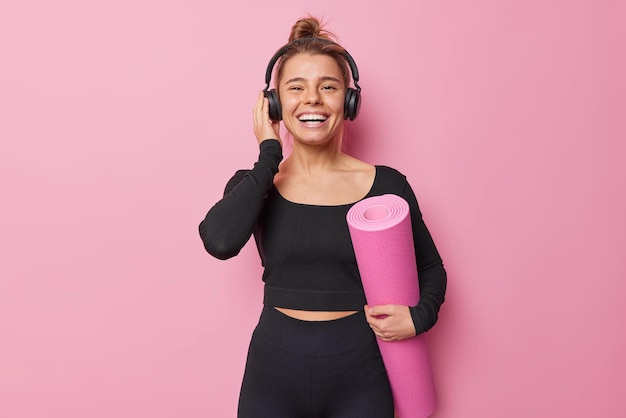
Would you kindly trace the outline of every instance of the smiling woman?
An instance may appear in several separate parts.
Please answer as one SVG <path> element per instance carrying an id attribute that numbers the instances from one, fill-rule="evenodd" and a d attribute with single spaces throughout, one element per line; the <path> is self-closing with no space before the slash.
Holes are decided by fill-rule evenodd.
<path id="1" fill-rule="evenodd" d="M 283 65 L 283 75 L 279 85 L 280 100 L 282 107 L 283 122 L 288 131 L 292 133 L 295 142 L 310 145 L 319 145 L 328 142 L 336 148 L 340 145 L 343 132 L 344 100 L 346 87 L 345 82 L 341 78 L 341 69 L 334 59 L 326 55 L 299 54 L 293 57 Z"/>
<path id="2" fill-rule="evenodd" d="M 345 122 L 357 118 L 360 102 L 357 66 L 345 49 L 336 43 L 315 18 L 305 18 L 293 25 L 288 44 L 279 49 L 270 61 L 266 74 L 266 89 L 260 92 L 253 113 L 253 127 L 260 151 L 259 158 L 251 170 L 238 170 L 226 186 L 223 198 L 212 207 L 200 225 L 200 232 L 206 251 L 221 260 L 236 256 L 253 233 L 264 268 L 264 308 L 251 342 L 239 402 L 238 417 L 327 417 L 392 418 L 394 413 L 392 393 L 376 340 L 399 341 L 425 332 L 435 324 L 446 290 L 446 275 L 441 258 L 423 221 L 415 196 L 404 175 L 389 167 L 369 164 L 347 155 L 341 148 Z M 357 202 L 369 197 L 390 193 L 399 195 L 409 203 L 421 298 L 417 306 L 389 305 L 368 307 L 346 221 L 347 212 Z M 280 120 L 294 140 L 292 153 L 283 161 Z M 274 63 L 276 67 L 275 89 L 268 90 Z M 350 72 L 356 87 L 350 87 Z"/>

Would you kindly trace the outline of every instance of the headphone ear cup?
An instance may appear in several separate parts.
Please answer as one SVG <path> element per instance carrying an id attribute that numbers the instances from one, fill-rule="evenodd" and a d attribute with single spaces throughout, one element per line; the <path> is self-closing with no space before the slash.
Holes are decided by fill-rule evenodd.
<path id="1" fill-rule="evenodd" d="M 269 106 L 269 114 L 270 120 L 276 122 L 282 120 L 282 111 L 279 99 L 277 93 L 274 89 L 264 91 L 264 95 L 268 98 Z"/>
<path id="2" fill-rule="evenodd" d="M 344 108 L 344 119 L 354 120 L 358 115 L 360 108 L 360 92 L 352 88 L 348 88 L 346 92 L 346 96 Z"/>

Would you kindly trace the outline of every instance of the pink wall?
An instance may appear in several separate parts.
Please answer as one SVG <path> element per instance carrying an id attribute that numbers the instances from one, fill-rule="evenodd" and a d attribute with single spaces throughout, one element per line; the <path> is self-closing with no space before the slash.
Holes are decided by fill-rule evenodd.
<path id="1" fill-rule="evenodd" d="M 257 154 L 250 115 L 269 57 L 286 39 L 291 23 L 307 12 L 324 16 L 359 64 L 364 94 L 362 114 L 352 127 L 350 148 L 365 161 L 397 167 L 410 178 L 449 270 L 449 294 L 438 325 L 429 335 L 440 398 L 437 418 L 532 417 L 625 417 L 626 341 L 624 318 L 626 182 L 623 166 L 625 151 L 624 6 L 615 1 L 494 1 L 405 2 L 319 1 L 228 1 L 216 7 L 212 2 L 169 0 L 48 1 L 8 0 L 0 2 L 0 187 L 2 198 L 0 224 L 0 417 L 102 418 L 233 417 L 250 334 L 261 306 L 260 269 L 255 247 L 248 245 L 237 259 L 221 262 L 204 253 L 196 227 L 235 169 L 250 166 Z"/>

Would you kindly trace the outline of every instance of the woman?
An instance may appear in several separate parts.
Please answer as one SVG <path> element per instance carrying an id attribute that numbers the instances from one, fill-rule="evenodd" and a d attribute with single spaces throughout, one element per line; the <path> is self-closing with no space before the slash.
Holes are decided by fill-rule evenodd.
<path id="1" fill-rule="evenodd" d="M 446 288 L 446 275 L 440 256 L 424 223 L 415 197 L 404 176 L 392 168 L 367 164 L 344 153 L 341 148 L 345 119 L 354 119 L 358 113 L 359 91 L 350 87 L 350 72 L 357 84 L 356 66 L 349 55 L 313 17 L 295 22 L 287 45 L 280 49 L 268 66 L 267 84 L 276 61 L 275 90 L 260 92 L 253 113 L 254 132 L 260 148 L 259 158 L 252 170 L 238 170 L 226 186 L 224 197 L 209 212 L 200 225 L 200 235 L 208 252 L 221 260 L 235 256 L 253 234 L 264 266 L 264 307 L 251 341 L 239 402 L 238 417 L 312 417 L 371 418 L 393 417 L 393 402 L 388 379 L 374 336 L 386 341 L 402 340 L 426 331 L 435 324 Z M 367 197 L 391 193 L 402 196 L 410 204 L 421 295 L 419 304 L 413 307 L 393 305 L 367 307 L 346 221 L 346 214 L 353 204 Z M 279 124 L 281 117 L 287 130 L 293 137 L 293 152 L 283 161 Z"/>

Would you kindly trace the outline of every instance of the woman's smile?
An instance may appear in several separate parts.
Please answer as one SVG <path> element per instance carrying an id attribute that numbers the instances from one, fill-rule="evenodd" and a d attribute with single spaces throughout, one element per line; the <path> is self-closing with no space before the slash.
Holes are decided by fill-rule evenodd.
<path id="1" fill-rule="evenodd" d="M 329 118 L 327 114 L 319 113 L 305 113 L 298 116 L 298 120 L 307 127 L 312 128 L 316 128 L 324 125 Z"/>

